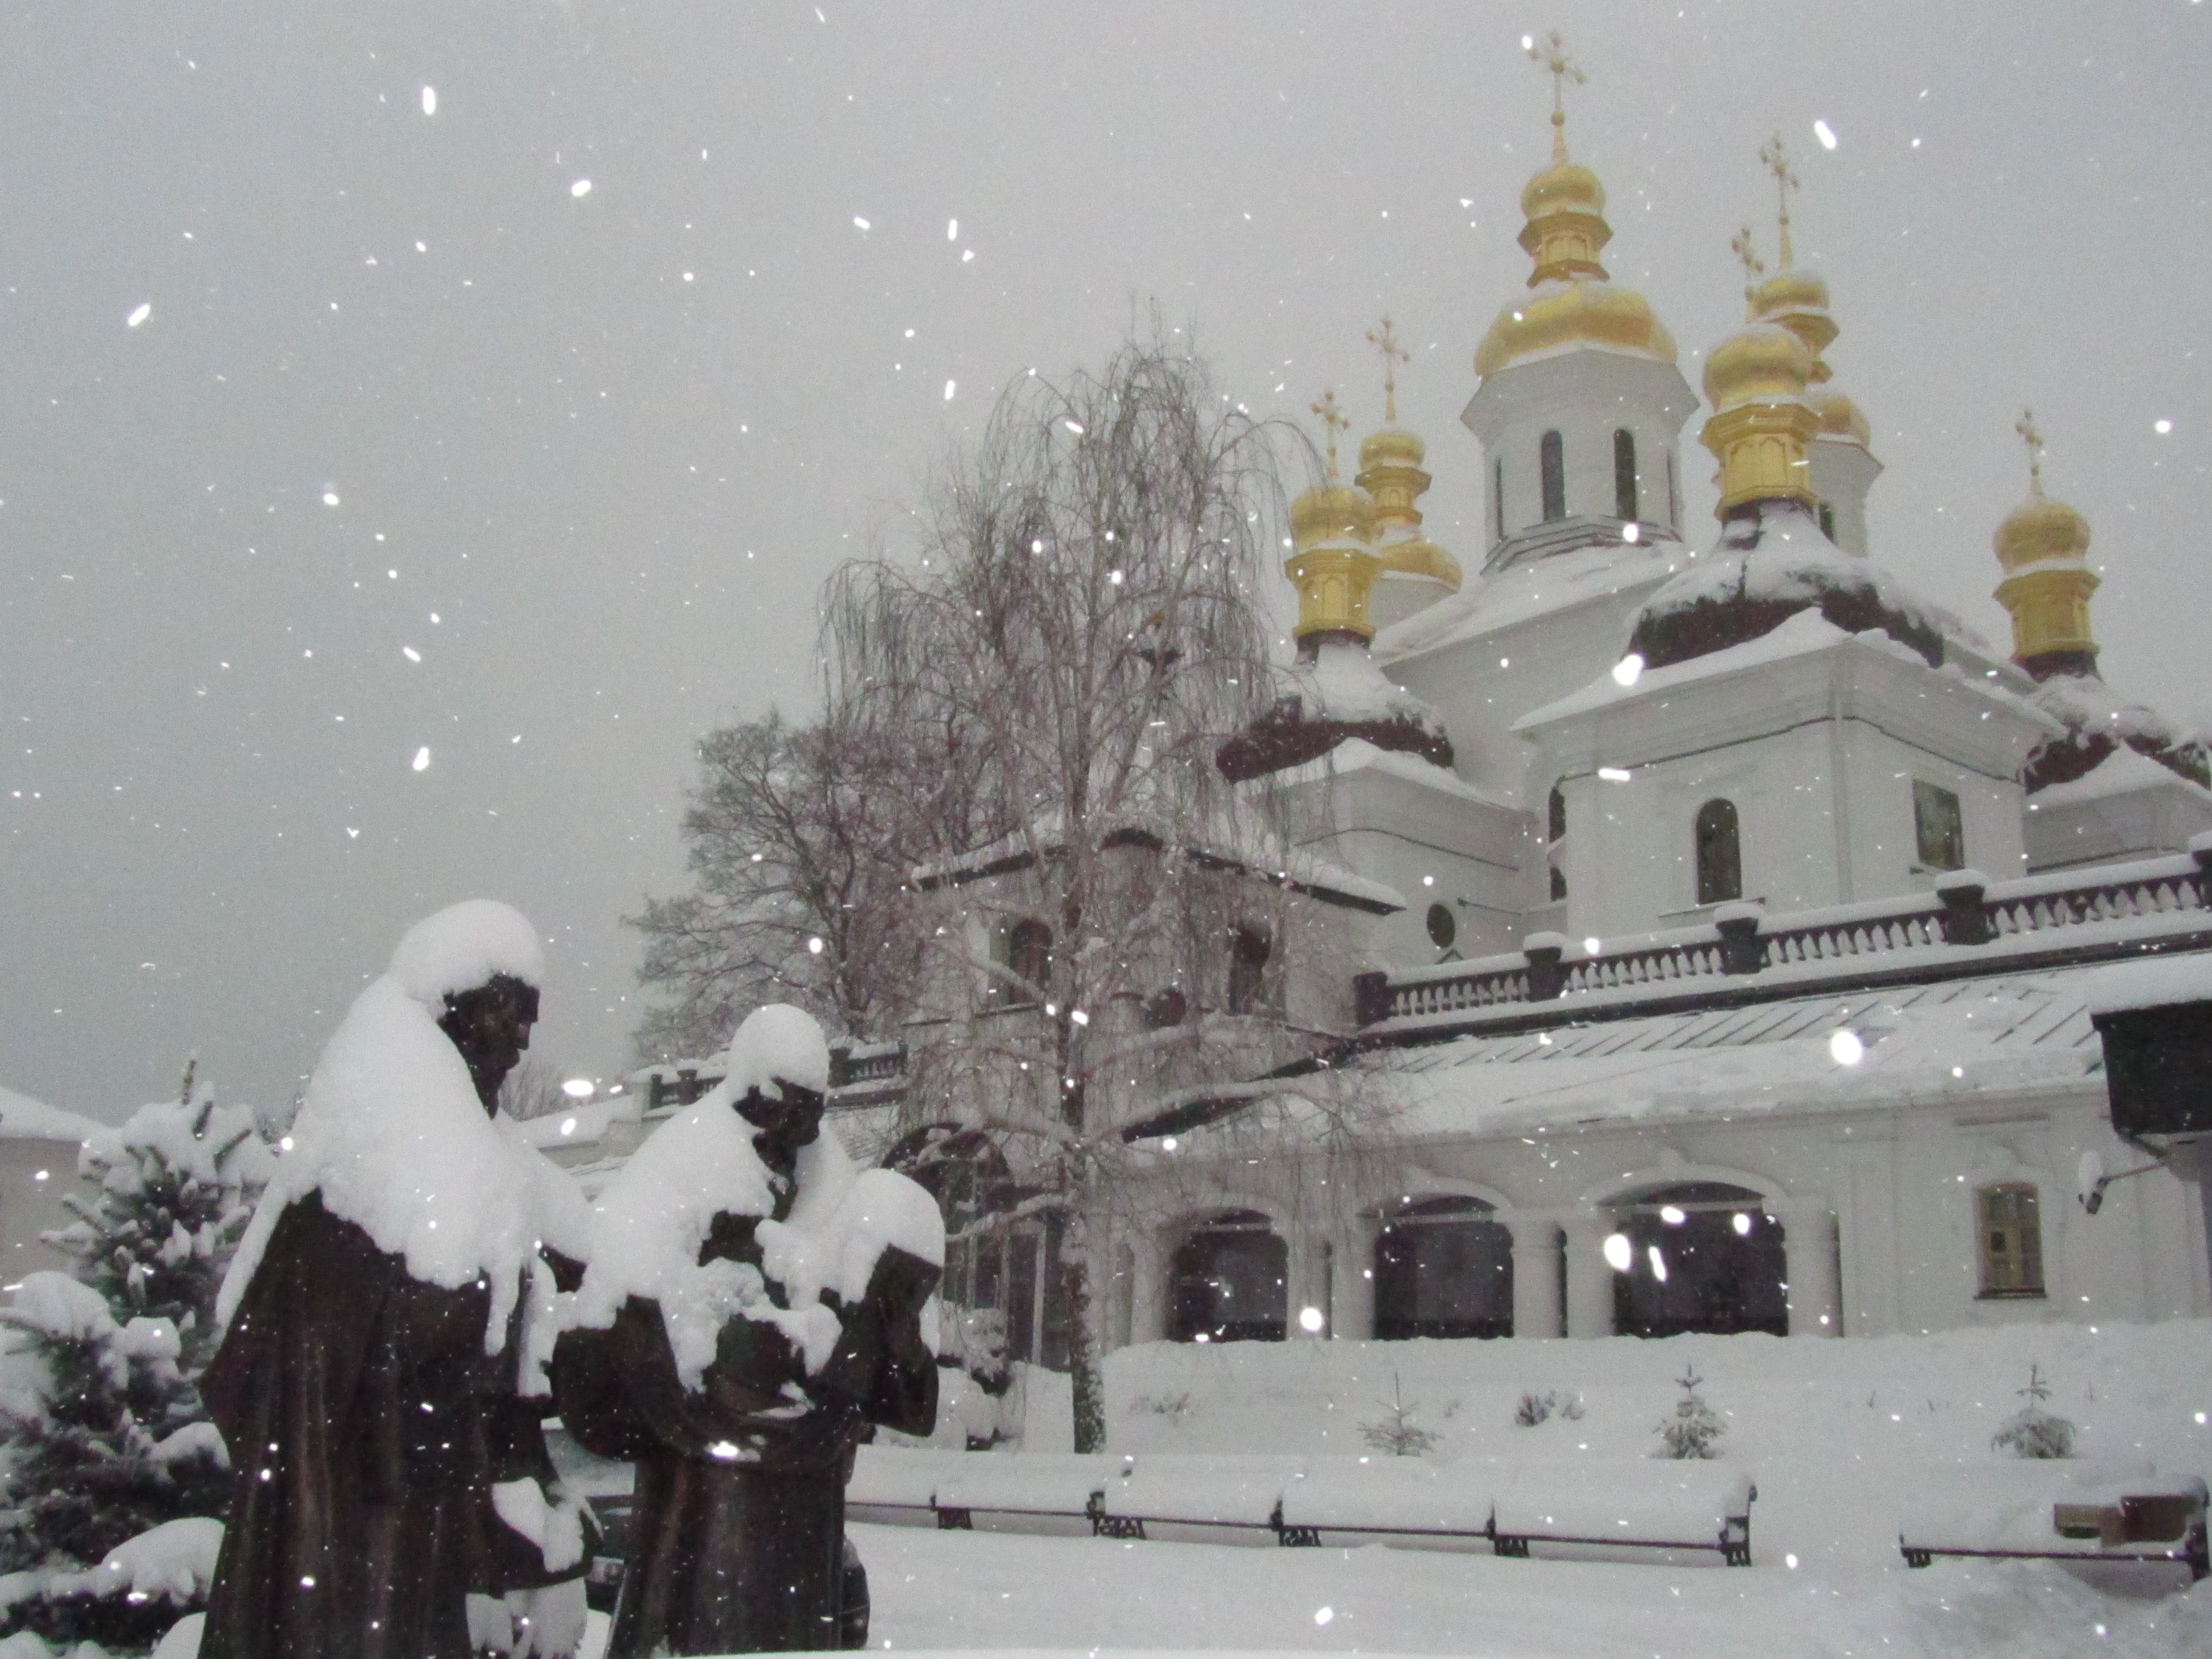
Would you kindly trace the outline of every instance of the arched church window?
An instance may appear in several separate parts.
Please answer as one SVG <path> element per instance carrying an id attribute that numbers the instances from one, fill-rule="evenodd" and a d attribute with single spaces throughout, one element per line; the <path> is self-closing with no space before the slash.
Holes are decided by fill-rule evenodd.
<path id="1" fill-rule="evenodd" d="M 1635 438 L 1628 428 L 1619 428 L 1613 434 L 1615 515 L 1623 520 L 1634 521 L 1639 518 L 1639 493 Z"/>
<path id="2" fill-rule="evenodd" d="M 1671 449 L 1667 453 L 1668 522 L 1670 528 L 1678 528 L 1680 522 L 1679 486 L 1676 458 Z"/>
<path id="3" fill-rule="evenodd" d="M 1261 1012 L 1264 1000 L 1265 972 L 1271 952 L 1271 939 L 1265 927 L 1247 925 L 1232 930 L 1226 1011 L 1235 1015 Z"/>
<path id="4" fill-rule="evenodd" d="M 1695 819 L 1695 850 L 1698 903 L 1703 905 L 1736 900 L 1743 896 L 1738 812 L 1731 800 L 1717 797 L 1703 804 Z"/>
<path id="5" fill-rule="evenodd" d="M 1762 1330 L 1779 1336 L 1788 1334 L 1788 1273 L 1783 1225 L 1766 1212 L 1758 1193 L 1728 1183 L 1705 1182 L 1650 1188 L 1619 1202 L 1615 1210 L 1618 1233 L 1626 1249 L 1608 1243 L 1608 1257 L 1614 1262 L 1615 1329 L 1620 1334 L 1659 1337 L 1695 1333 L 1721 1334 Z"/>
<path id="6" fill-rule="evenodd" d="M 1385 1211 L 1374 1251 L 1375 1339 L 1492 1338 L 1511 1335 L 1513 1297 L 1511 1238 L 1507 1229 L 1493 1218 L 1489 1206 L 1470 1196 L 1407 1198 Z"/>
<path id="7" fill-rule="evenodd" d="M 1561 866 L 1566 828 L 1566 805 L 1562 790 L 1556 784 L 1549 793 L 1547 809 L 1547 860 L 1549 869 L 1549 898 L 1554 901 L 1565 899 L 1568 892 L 1566 878 Z"/>
<path id="8" fill-rule="evenodd" d="M 2045 1291 L 2037 1189 L 2032 1183 L 2006 1182 L 1980 1188 L 1976 1195 L 1980 1235 L 1981 1296 L 1988 1298 L 2042 1297 Z"/>
<path id="9" fill-rule="evenodd" d="M 1283 1340 L 1287 1334 L 1287 1246 L 1264 1214 L 1247 1209 L 1218 1212 L 1193 1228 L 1173 1255 L 1168 1338 L 1178 1341 Z"/>
<path id="10" fill-rule="evenodd" d="M 1836 520 L 1833 506 L 1825 500 L 1818 503 L 1817 514 L 1818 522 L 1823 535 L 1832 542 L 1836 534 Z"/>
<path id="11" fill-rule="evenodd" d="M 1554 428 L 1544 433 L 1540 444 L 1540 459 L 1542 514 L 1544 522 L 1553 522 L 1566 517 L 1565 491 L 1562 434 Z"/>
<path id="12" fill-rule="evenodd" d="M 1493 458 L 1491 501 L 1494 542 L 1502 542 L 1506 535 L 1504 491 L 1503 457 Z"/>

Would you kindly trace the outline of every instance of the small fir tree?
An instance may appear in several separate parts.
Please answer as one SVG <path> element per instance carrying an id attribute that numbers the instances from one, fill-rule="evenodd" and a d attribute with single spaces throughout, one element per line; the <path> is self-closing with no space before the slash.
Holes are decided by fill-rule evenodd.
<path id="1" fill-rule="evenodd" d="M 2017 1394 L 2027 1401 L 2026 1406 L 2002 1424 L 1992 1440 L 1993 1449 L 2010 1450 L 2018 1457 L 2031 1459 L 2063 1459 L 2072 1457 L 2076 1428 L 2070 1420 L 2045 1411 L 2042 1404 L 2051 1397 L 2051 1389 L 2040 1380 L 2039 1364 L 2032 1364 L 2029 1383 Z"/>
<path id="2" fill-rule="evenodd" d="M 1684 1395 L 1675 1402 L 1673 1416 L 1662 1421 L 1656 1429 L 1663 1445 L 1657 1455 L 1675 1460 L 1711 1460 L 1719 1456 L 1714 1443 L 1725 1433 L 1725 1424 L 1697 1392 L 1704 1381 L 1696 1376 L 1693 1369 L 1686 1369 L 1684 1376 L 1677 1380 Z"/>
<path id="3" fill-rule="evenodd" d="M 195 1386 L 214 1348 L 213 1304 L 224 1268 L 272 1166 L 248 1109 L 220 1107 L 194 1087 L 191 1066 L 179 1101 L 143 1107 L 125 1126 L 91 1136 L 80 1156 L 80 1173 L 100 1182 L 96 1200 L 67 1200 L 78 1220 L 46 1239 L 77 1258 L 78 1273 L 29 1273 L 0 1317 L 0 1443 L 7 1458 L 0 1495 L 0 1571 L 30 1573 L 0 1616 L 0 1636 L 26 1628 L 50 1639 L 143 1648 L 178 1617 L 174 1606 L 100 1594 L 88 1574 L 117 1546 L 169 1521 L 222 1515 L 230 1484 L 226 1451 Z"/>
<path id="4" fill-rule="evenodd" d="M 1418 1425 L 1413 1419 L 1419 1405 L 1404 1403 L 1399 1376 L 1394 1370 L 1392 1400 L 1378 1402 L 1389 1414 L 1385 1419 L 1364 1421 L 1359 1425 L 1363 1438 L 1372 1447 L 1398 1456 L 1419 1456 L 1437 1448 L 1443 1437 Z"/>

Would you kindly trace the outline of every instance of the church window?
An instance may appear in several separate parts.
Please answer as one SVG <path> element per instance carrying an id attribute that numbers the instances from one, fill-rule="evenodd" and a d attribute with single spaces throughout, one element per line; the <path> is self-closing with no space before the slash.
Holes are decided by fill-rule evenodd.
<path id="1" fill-rule="evenodd" d="M 1913 803 L 1918 862 L 1922 867 L 1935 871 L 1956 871 L 1966 865 L 1962 816 L 1960 798 L 1954 791 L 1917 778 L 1913 782 Z"/>
<path id="2" fill-rule="evenodd" d="M 1836 520 L 1832 504 L 1826 501 L 1820 501 L 1818 505 L 1817 512 L 1818 520 L 1822 534 L 1832 542 L 1836 534 Z"/>
<path id="3" fill-rule="evenodd" d="M 1616 1201 L 1613 1212 L 1619 1235 L 1627 1245 L 1626 1267 L 1613 1273 L 1615 1334 L 1653 1339 L 1687 1334 L 1728 1334 L 1761 1330 L 1779 1337 L 1788 1334 L 1788 1265 L 1784 1230 L 1757 1193 L 1731 1184 L 1705 1182 L 1651 1188 Z"/>
<path id="4" fill-rule="evenodd" d="M 1554 902 L 1567 897 L 1567 881 L 1560 862 L 1565 852 L 1564 842 L 1566 832 L 1566 808 L 1563 791 L 1555 785 L 1550 792 L 1547 801 L 1547 846 L 1549 871 L 1549 898 Z"/>
<path id="5" fill-rule="evenodd" d="M 1219 1212 L 1193 1228 L 1173 1257 L 1168 1338 L 1176 1341 L 1283 1340 L 1287 1334 L 1287 1246 L 1264 1214 L 1245 1209 Z"/>
<path id="6" fill-rule="evenodd" d="M 1049 926 L 1032 917 L 1013 921 L 996 936 L 995 960 L 1012 978 L 994 975 L 991 992 L 992 1000 L 1004 1006 L 1026 1006 L 1042 1000 L 1050 977 L 1053 935 Z"/>
<path id="7" fill-rule="evenodd" d="M 1510 1231 L 1493 1217 L 1489 1205 L 1470 1196 L 1409 1197 L 1385 1210 L 1375 1247 L 1373 1336 L 1378 1341 L 1420 1338 L 1460 1339 L 1510 1337 L 1513 1328 L 1512 1247 Z"/>
<path id="8" fill-rule="evenodd" d="M 1722 797 L 1705 801 L 1698 811 L 1695 822 L 1697 902 L 1702 905 L 1737 900 L 1743 896 L 1738 811 L 1731 801 Z"/>
<path id="9" fill-rule="evenodd" d="M 1667 453 L 1667 465 L 1668 523 L 1670 527 L 1678 526 L 1680 522 L 1679 488 L 1676 458 L 1671 449 Z"/>
<path id="10" fill-rule="evenodd" d="M 1246 926 L 1233 929 L 1226 1006 L 1231 1014 L 1249 1014 L 1262 1012 L 1266 969 L 1272 951 L 1268 933 L 1262 927 Z"/>
<path id="11" fill-rule="evenodd" d="M 1635 436 L 1628 428 L 1620 428 L 1613 433 L 1615 515 L 1623 520 L 1634 521 L 1639 518 L 1639 495 Z"/>
<path id="12" fill-rule="evenodd" d="M 2008 1182 L 1984 1187 L 1976 1194 L 1980 1231 L 1981 1295 L 1985 1297 L 2041 1297 L 2045 1292 L 2037 1190 L 2027 1182 Z"/>
<path id="13" fill-rule="evenodd" d="M 1455 942 L 1456 930 L 1455 918 L 1449 906 L 1437 902 L 1429 906 L 1425 920 L 1428 938 L 1440 950 L 1449 950 Z"/>
<path id="14" fill-rule="evenodd" d="M 1540 446 L 1540 455 L 1542 515 L 1544 522 L 1553 522 L 1566 517 L 1565 490 L 1562 434 L 1555 429 L 1543 433 Z"/>
<path id="15" fill-rule="evenodd" d="M 1503 541 L 1506 534 L 1504 490 L 1503 457 L 1493 458 L 1491 499 L 1494 541 Z"/>

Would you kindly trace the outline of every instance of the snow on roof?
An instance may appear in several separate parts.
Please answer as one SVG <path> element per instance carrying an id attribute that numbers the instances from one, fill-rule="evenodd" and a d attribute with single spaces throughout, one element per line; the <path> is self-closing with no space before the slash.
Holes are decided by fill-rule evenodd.
<path id="1" fill-rule="evenodd" d="M 1372 659 L 1365 644 L 1323 643 L 1312 663 L 1298 663 L 1282 671 L 1284 681 L 1302 697 L 1310 718 L 1326 718 L 1349 723 L 1407 720 L 1431 727 L 1438 724 L 1435 712 L 1424 700 L 1389 679 Z"/>
<path id="2" fill-rule="evenodd" d="M 2102 1049 L 2088 1018 L 2087 999 L 2097 969 L 2072 969 L 1615 1020 L 1534 1033 L 1464 1037 L 1427 1048 L 1376 1052 L 1361 1063 L 1406 1104 L 1394 1125 L 1403 1136 L 1516 1133 L 1540 1128 L 1814 1112 L 1881 1101 L 1983 1097 L 2020 1089 L 2070 1085 L 2102 1072 Z M 1848 1029 L 1859 1041 L 1856 1050 L 1831 1047 L 1836 1033 Z M 2212 979 L 2212 954 L 2187 957 Z"/>
<path id="3" fill-rule="evenodd" d="M 2171 744 L 2183 740 L 2170 720 L 2147 705 L 2119 696 L 2097 674 L 2057 674 L 2042 682 L 2031 696 L 2040 708 L 2073 730 L 2102 733 L 2124 743 L 2146 742 L 2154 744 Z"/>
<path id="4" fill-rule="evenodd" d="M 1473 580 L 1458 594 L 1442 600 L 1383 630 L 1374 641 L 1375 654 L 1384 664 L 1401 660 L 1524 623 L 1538 617 L 1665 580 L 1698 558 L 1695 551 L 1672 538 L 1644 543 L 1601 543 L 1520 563 Z"/>
<path id="5" fill-rule="evenodd" d="M 1516 805 L 1501 795 L 1468 782 L 1452 772 L 1420 757 L 1382 749 L 1361 738 L 1348 738 L 1323 757 L 1281 775 L 1281 781 L 1291 785 L 1368 771 L 1383 773 L 1467 804 L 1510 807 Z"/>
<path id="6" fill-rule="evenodd" d="M 1660 668 L 1644 670 L 1637 678 L 1624 685 L 1610 671 L 1579 690 L 1523 715 L 1512 727 L 1518 732 L 1568 717 L 1668 692 L 1697 682 L 1741 672 L 1767 664 L 1857 645 L 1881 651 L 1923 667 L 1926 665 L 1919 654 L 1879 630 L 1853 635 L 1836 627 L 1815 609 L 1797 611 L 1769 632 L 1743 643 Z M 1990 696 L 2002 696 L 2016 707 L 2018 700 L 1994 687 L 1960 678 Z"/>
<path id="7" fill-rule="evenodd" d="M 2072 781 L 2045 786 L 2033 797 L 2039 807 L 2081 803 L 2153 789 L 2177 789 L 2197 797 L 2212 798 L 2212 792 L 2122 743 L 2089 772 Z"/>
<path id="8" fill-rule="evenodd" d="M 437 1010 L 447 994 L 483 986 L 498 973 L 512 975 L 534 987 L 542 985 L 545 969 L 542 946 L 533 927 L 516 909 L 498 901 L 480 899 L 460 902 L 416 923 L 401 938 L 387 971 L 415 1000 Z"/>
<path id="9" fill-rule="evenodd" d="M 74 1112 L 54 1107 L 0 1086 L 0 1139 L 41 1139 L 79 1143 L 106 1127 Z"/>
<path id="10" fill-rule="evenodd" d="M 2212 954 L 2191 952 L 2158 956 L 2101 968 L 2091 975 L 2086 991 L 2087 1007 L 2094 1014 L 2212 1001 Z"/>

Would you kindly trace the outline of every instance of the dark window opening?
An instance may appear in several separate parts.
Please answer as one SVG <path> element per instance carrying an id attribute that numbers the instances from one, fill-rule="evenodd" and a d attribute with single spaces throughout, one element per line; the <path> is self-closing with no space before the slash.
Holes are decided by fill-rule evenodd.
<path id="1" fill-rule="evenodd" d="M 1512 1334 L 1513 1289 L 1511 1241 L 1509 1231 L 1492 1217 L 1490 1206 L 1471 1197 L 1443 1196 L 1404 1200 L 1387 1212 L 1375 1247 L 1375 1340 L 1497 1338 Z"/>
<path id="2" fill-rule="evenodd" d="M 1287 1247 L 1264 1215 L 1249 1210 L 1222 1212 L 1192 1230 L 1173 1258 L 1169 1338 L 1177 1341 L 1283 1340 L 1287 1334 Z"/>
<path id="3" fill-rule="evenodd" d="M 1955 792 L 1917 778 L 1912 781 L 1917 849 L 1920 866 L 1936 872 L 1962 869 L 1966 863 L 1961 805 Z"/>
<path id="4" fill-rule="evenodd" d="M 1977 1194 L 1980 1235 L 1981 1295 L 1984 1297 L 2042 1297 L 2045 1292 L 2037 1190 L 2032 1184 L 2019 1182 L 1984 1187 Z"/>
<path id="5" fill-rule="evenodd" d="M 1764 1212 L 1759 1194 L 1721 1182 L 1694 1182 L 1648 1191 L 1617 1206 L 1618 1234 L 1627 1243 L 1626 1269 L 1614 1272 L 1615 1330 L 1621 1334 L 1653 1338 L 1689 1334 L 1726 1334 L 1753 1331 L 1787 1335 L 1787 1267 L 1783 1227 Z"/>
<path id="6" fill-rule="evenodd" d="M 1547 801 L 1547 855 L 1549 876 L 1549 898 L 1553 901 L 1565 900 L 1568 892 L 1567 882 L 1561 863 L 1565 851 L 1564 842 L 1566 832 L 1566 808 L 1563 792 L 1556 785 L 1550 792 Z"/>
<path id="7" fill-rule="evenodd" d="M 1051 970 L 1053 933 L 1048 925 L 1030 917 L 1012 922 L 998 937 L 998 962 L 1014 977 L 994 976 L 991 991 L 993 1000 L 1005 1006 L 1024 1006 L 1042 1000 L 1047 991 Z"/>
<path id="8" fill-rule="evenodd" d="M 1836 520 L 1832 505 L 1825 500 L 1818 503 L 1817 517 L 1821 533 L 1832 542 L 1835 539 L 1836 529 Z"/>
<path id="9" fill-rule="evenodd" d="M 1680 519 L 1679 489 L 1676 458 L 1670 448 L 1667 455 L 1668 523 L 1670 529 L 1679 529 Z"/>
<path id="10" fill-rule="evenodd" d="M 1267 966 L 1271 954 L 1271 941 L 1266 930 L 1255 927 L 1242 927 L 1233 930 L 1226 1006 L 1228 1013 L 1246 1015 L 1263 1011 Z"/>
<path id="11" fill-rule="evenodd" d="M 1503 477 L 1503 460 L 1502 457 L 1493 459 L 1493 471 L 1492 483 L 1492 501 L 1493 532 L 1493 541 L 1503 541 L 1506 533 Z"/>
<path id="12" fill-rule="evenodd" d="M 1623 520 L 1634 521 L 1639 518 L 1639 495 L 1636 447 L 1633 433 L 1626 428 L 1620 428 L 1613 434 L 1615 515 Z"/>
<path id="13" fill-rule="evenodd" d="M 1546 523 L 1565 519 L 1566 512 L 1562 434 L 1557 430 L 1549 430 L 1543 434 L 1540 446 L 1542 517 Z"/>
<path id="14" fill-rule="evenodd" d="M 1731 800 L 1716 798 L 1702 805 L 1694 821 L 1698 904 L 1711 904 L 1741 899 L 1742 888 L 1738 811 Z"/>

